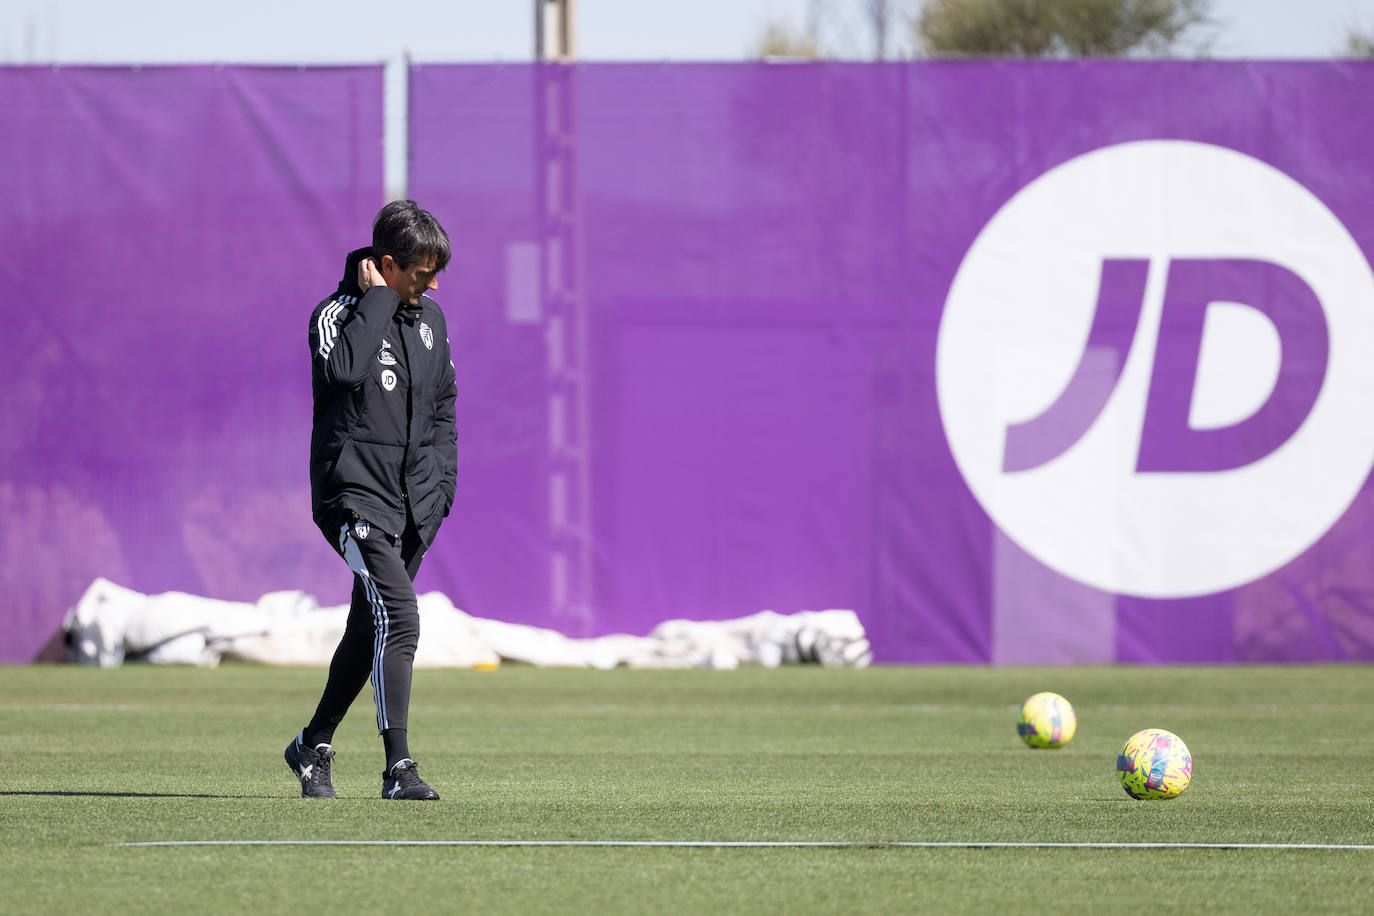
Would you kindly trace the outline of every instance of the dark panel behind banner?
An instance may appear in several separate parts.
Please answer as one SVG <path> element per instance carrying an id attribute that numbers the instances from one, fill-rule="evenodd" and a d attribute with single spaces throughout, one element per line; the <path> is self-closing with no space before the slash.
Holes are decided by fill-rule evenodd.
<path id="1" fill-rule="evenodd" d="M 266 591 L 302 587 L 330 601 L 346 600 L 348 581 L 310 520 L 307 470 L 310 400 L 306 326 L 312 306 L 335 286 L 346 249 L 366 242 L 371 217 L 382 202 L 382 70 L 369 68 L 0 68 L 0 96 L 6 100 L 7 127 L 0 142 L 0 299 L 9 381 L 0 390 L 0 565 L 0 661 L 28 661 L 59 625 L 63 614 L 97 575 L 149 593 L 173 589 L 250 601 Z"/>

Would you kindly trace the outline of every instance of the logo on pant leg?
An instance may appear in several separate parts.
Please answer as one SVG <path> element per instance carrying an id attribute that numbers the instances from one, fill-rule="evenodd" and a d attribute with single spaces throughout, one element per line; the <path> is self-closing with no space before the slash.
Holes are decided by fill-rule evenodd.
<path id="1" fill-rule="evenodd" d="M 1374 462 L 1374 272 L 1344 225 L 1319 199 L 1292 178 L 1255 158 L 1222 147 L 1182 141 L 1146 141 L 1100 149 L 1058 166 L 1019 191 L 975 239 L 952 284 L 939 331 L 936 375 L 941 417 L 956 463 L 985 512 L 1022 548 L 1064 575 L 1107 591 L 1162 599 L 1206 594 L 1251 582 L 1295 558 L 1322 537 L 1355 499 Z"/>
<path id="2" fill-rule="evenodd" d="M 369 523 L 363 520 L 359 520 L 354 523 L 354 534 L 356 538 L 363 540 L 367 538 L 370 532 L 370 527 Z"/>

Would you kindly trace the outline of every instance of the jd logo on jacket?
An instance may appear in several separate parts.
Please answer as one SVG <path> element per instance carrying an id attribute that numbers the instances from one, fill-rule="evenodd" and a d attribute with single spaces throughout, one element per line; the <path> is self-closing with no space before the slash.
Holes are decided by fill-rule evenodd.
<path id="1" fill-rule="evenodd" d="M 1146 141 L 1099 149 L 1054 168 L 1017 193 L 982 229 L 957 271 L 942 317 L 937 351 L 937 390 L 942 420 L 957 465 L 985 512 L 1022 548 L 1061 574 L 1107 591 L 1157 598 L 1203 595 L 1254 581 L 1298 556 L 1325 534 L 1355 498 L 1374 463 L 1374 273 L 1345 226 L 1315 195 L 1274 167 L 1233 150 L 1188 141 Z"/>

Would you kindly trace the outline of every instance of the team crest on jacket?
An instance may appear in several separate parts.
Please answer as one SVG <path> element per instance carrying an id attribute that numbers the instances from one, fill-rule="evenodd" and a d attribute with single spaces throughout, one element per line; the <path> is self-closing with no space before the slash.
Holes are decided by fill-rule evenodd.
<path id="1" fill-rule="evenodd" d="M 354 522 L 354 533 L 357 538 L 361 540 L 366 539 L 370 532 L 370 526 L 368 522 L 361 520 Z"/>
<path id="2" fill-rule="evenodd" d="M 426 323 L 421 322 L 419 326 L 419 333 L 421 338 L 427 349 L 432 350 L 433 346 L 433 334 L 431 329 Z"/>
<path id="3" fill-rule="evenodd" d="M 389 366 L 397 365 L 397 361 L 394 355 L 388 349 L 383 349 L 378 354 L 378 359 L 381 364 Z"/>

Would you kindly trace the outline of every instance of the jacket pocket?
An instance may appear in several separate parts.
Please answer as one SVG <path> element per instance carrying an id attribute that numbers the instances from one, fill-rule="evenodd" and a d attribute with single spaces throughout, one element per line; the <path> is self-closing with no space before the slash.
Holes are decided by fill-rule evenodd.
<path id="1" fill-rule="evenodd" d="M 331 490 L 337 489 L 341 482 L 357 478 L 353 471 L 357 463 L 356 449 L 354 441 L 350 438 L 345 441 L 329 472 L 325 475 L 324 479 L 327 483 L 327 487 Z"/>
<path id="2" fill-rule="evenodd" d="M 446 495 L 438 485 L 428 485 L 423 490 L 411 489 L 411 495 L 415 500 L 413 508 L 417 522 L 422 523 L 435 519 L 441 519 L 446 500 Z"/>
<path id="3" fill-rule="evenodd" d="M 350 439 L 348 446 L 340 458 L 335 474 L 338 488 L 350 492 L 365 492 L 389 506 L 399 508 L 402 504 L 402 488 L 401 471 L 405 449 L 401 446 L 356 439 Z"/>

